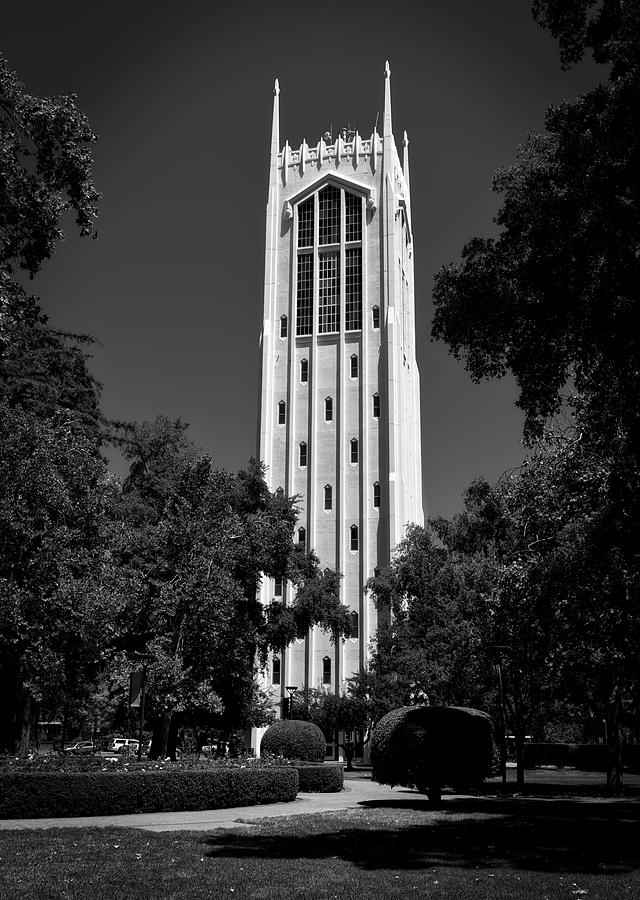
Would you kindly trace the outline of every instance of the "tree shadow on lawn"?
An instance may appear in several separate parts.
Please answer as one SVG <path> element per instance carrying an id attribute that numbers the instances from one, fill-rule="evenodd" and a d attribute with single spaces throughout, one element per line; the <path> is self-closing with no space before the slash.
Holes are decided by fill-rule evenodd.
<path id="1" fill-rule="evenodd" d="M 621 801 L 610 802 L 528 799 L 500 799 L 481 797 L 452 797 L 446 799 L 439 810 L 427 812 L 423 801 L 400 797 L 396 800 L 362 802 L 362 809 L 378 809 L 399 814 L 397 827 L 389 827 L 387 818 L 382 827 L 340 827 L 340 818 L 335 819 L 336 831 L 325 831 L 327 819 L 314 831 L 310 816 L 300 820 L 300 835 L 292 835 L 288 823 L 287 834 L 226 833 L 208 837 L 209 855 L 218 858 L 267 859 L 339 859 L 368 870 L 405 868 L 413 871 L 441 866 L 456 868 L 488 868 L 501 867 L 534 871 L 613 874 L 640 870 L 640 807 L 637 803 Z M 403 826 L 402 811 L 411 811 L 410 823 Z M 416 814 L 424 816 L 424 822 L 416 824 Z"/>

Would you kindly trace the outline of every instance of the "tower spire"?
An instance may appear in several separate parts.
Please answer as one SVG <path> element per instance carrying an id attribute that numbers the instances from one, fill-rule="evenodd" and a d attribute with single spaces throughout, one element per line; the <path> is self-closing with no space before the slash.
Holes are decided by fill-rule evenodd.
<path id="1" fill-rule="evenodd" d="M 410 193 L 409 159 L 409 138 L 405 129 L 403 137 L 403 171 L 408 193 Z"/>
<path id="2" fill-rule="evenodd" d="M 280 91 L 278 78 L 275 77 L 273 95 L 273 109 L 272 120 L 271 143 L 270 178 L 270 183 L 277 179 L 279 146 L 279 95 Z"/>
<path id="3" fill-rule="evenodd" d="M 391 101 L 391 95 L 390 80 L 391 72 L 388 59 L 385 63 L 385 95 L 383 121 L 383 138 L 393 135 L 392 134 Z"/>

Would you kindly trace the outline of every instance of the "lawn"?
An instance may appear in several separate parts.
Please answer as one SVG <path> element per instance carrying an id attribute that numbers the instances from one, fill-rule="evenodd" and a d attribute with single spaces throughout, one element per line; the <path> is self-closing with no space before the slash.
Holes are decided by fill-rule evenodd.
<path id="1" fill-rule="evenodd" d="M 16 898 L 88 898 L 126 896 L 134 900 L 150 898 L 277 898 L 284 897 L 342 898 L 426 896 L 436 898 L 588 898 L 640 898 L 640 807 L 637 800 L 611 802 L 598 799 L 545 799 L 447 798 L 442 810 L 429 813 L 405 795 L 396 801 L 372 803 L 366 808 L 335 813 L 259 820 L 212 832 L 155 833 L 124 828 L 0 831 L 0 896 L 5 900 Z"/>

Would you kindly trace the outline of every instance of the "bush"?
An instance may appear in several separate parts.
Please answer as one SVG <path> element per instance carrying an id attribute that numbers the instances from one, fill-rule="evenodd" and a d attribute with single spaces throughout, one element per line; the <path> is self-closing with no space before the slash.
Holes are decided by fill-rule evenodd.
<path id="1" fill-rule="evenodd" d="M 216 767 L 199 770 L 156 770 L 64 772 L 55 771 L 47 773 L 0 772 L 0 818 L 58 817 L 210 809 L 278 802 L 294 801 L 298 790 L 298 775 L 295 768 L 279 767 Z"/>
<path id="2" fill-rule="evenodd" d="M 326 743 L 325 738 L 319 727 L 312 722 L 300 720 L 278 720 L 267 729 L 261 741 L 261 753 L 269 753 L 291 759 L 319 762 L 324 762 Z"/>
<path id="3" fill-rule="evenodd" d="M 575 745 L 566 743 L 532 743 L 524 745 L 524 762 L 525 768 L 533 768 L 541 766 L 556 766 L 561 768 L 567 765 L 572 765 L 572 759 L 575 749 Z"/>
<path id="4" fill-rule="evenodd" d="M 374 780 L 384 784 L 414 787 L 427 794 L 432 802 L 439 802 L 442 785 L 465 786 L 479 783 L 496 772 L 496 757 L 491 717 L 477 710 L 458 707 L 417 706 L 396 709 L 384 716 L 373 731 L 371 742 L 371 757 Z"/>
<path id="5" fill-rule="evenodd" d="M 316 765 L 304 765 L 296 766 L 299 779 L 299 792 L 318 792 L 322 793 L 339 792 L 343 789 L 344 774 L 342 765 L 325 763 Z"/>

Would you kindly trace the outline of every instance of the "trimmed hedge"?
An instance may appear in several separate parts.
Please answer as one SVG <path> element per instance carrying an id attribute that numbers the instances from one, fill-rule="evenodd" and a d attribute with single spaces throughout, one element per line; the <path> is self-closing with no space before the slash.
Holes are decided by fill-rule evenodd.
<path id="1" fill-rule="evenodd" d="M 291 759 L 318 762 L 324 762 L 326 746 L 326 740 L 320 728 L 312 722 L 301 720 L 278 720 L 269 727 L 262 738 L 260 750 L 261 754 L 269 753 Z"/>
<path id="2" fill-rule="evenodd" d="M 136 771 L 29 774 L 0 772 L 0 818 L 65 817 L 211 809 L 294 801 L 299 788 L 298 772 L 294 767 L 251 768 L 232 768 L 186 771 Z"/>
<path id="3" fill-rule="evenodd" d="M 533 768 L 541 766 L 556 766 L 560 768 L 573 765 L 573 758 L 576 744 L 558 743 L 528 743 L 524 745 L 524 764 L 525 768 Z"/>
<path id="4" fill-rule="evenodd" d="M 577 744 L 542 743 L 540 744 L 525 744 L 524 751 L 524 762 L 526 768 L 534 768 L 539 766 L 550 765 L 559 767 L 572 766 L 580 770 L 606 772 L 608 764 L 608 749 L 606 745 L 598 744 Z M 640 745 L 634 744 L 622 744 L 622 757 L 624 767 L 633 772 L 640 772 Z"/>
<path id="5" fill-rule="evenodd" d="M 409 786 L 438 797 L 440 785 L 459 787 L 478 783 L 496 772 L 496 755 L 491 718 L 480 710 L 458 707 L 426 706 L 397 708 L 384 716 L 373 730 L 371 742 L 372 779 L 384 784 Z"/>
<path id="6" fill-rule="evenodd" d="M 318 792 L 322 793 L 339 792 L 343 789 L 344 775 L 342 766 L 338 764 L 325 763 L 316 765 L 302 765 L 296 767 L 299 778 L 299 792 Z"/>

